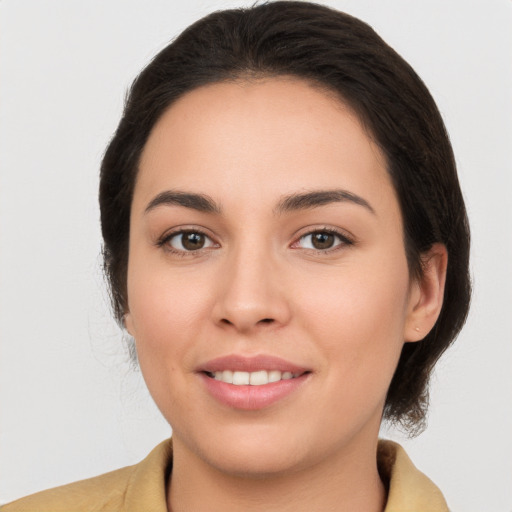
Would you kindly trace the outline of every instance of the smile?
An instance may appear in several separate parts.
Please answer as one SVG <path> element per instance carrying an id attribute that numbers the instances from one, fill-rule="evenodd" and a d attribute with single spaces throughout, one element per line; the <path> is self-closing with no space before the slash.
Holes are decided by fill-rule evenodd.
<path id="1" fill-rule="evenodd" d="M 225 370 L 223 371 L 217 371 L 213 373 L 209 373 L 208 376 L 218 381 L 239 386 L 245 385 L 258 386 L 265 385 L 283 380 L 287 380 L 296 378 L 301 374 L 297 373 L 295 374 L 289 371 L 269 370 L 261 370 L 252 372 L 242 371 Z"/>
<path id="2" fill-rule="evenodd" d="M 289 397 L 294 396 L 312 380 L 313 368 L 309 368 L 275 356 L 262 354 L 249 356 L 238 354 L 231 354 L 226 356 L 219 357 L 199 365 L 196 369 L 196 374 L 201 378 L 206 392 L 217 402 L 231 409 L 241 411 L 254 411 L 270 407 L 281 402 Z"/>

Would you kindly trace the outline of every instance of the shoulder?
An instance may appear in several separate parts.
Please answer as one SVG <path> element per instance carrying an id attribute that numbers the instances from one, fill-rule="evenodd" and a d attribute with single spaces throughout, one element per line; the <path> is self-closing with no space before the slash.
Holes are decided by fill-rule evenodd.
<path id="1" fill-rule="evenodd" d="M 166 510 L 166 474 L 172 455 L 171 441 L 167 441 L 157 446 L 145 459 L 138 464 L 130 466 L 95 477 L 44 491 L 19 499 L 0 508 L 0 512 L 115 512 L 130 512 L 134 510 L 151 510 L 157 512 Z"/>
<path id="2" fill-rule="evenodd" d="M 130 466 L 92 478 L 65 485 L 33 494 L 24 498 L 15 501 L 1 508 L 1 512 L 22 512 L 26 511 L 53 512 L 117 510 L 122 510 L 122 505 L 129 482 L 134 470 L 134 466 Z"/>
<path id="3" fill-rule="evenodd" d="M 417 469 L 402 447 L 397 443 L 386 440 L 380 440 L 378 448 L 378 460 L 379 472 L 383 481 L 388 485 L 388 501 L 384 512 L 408 512 L 415 510 L 426 512 L 449 512 L 447 504 L 440 490 L 427 476 Z"/>

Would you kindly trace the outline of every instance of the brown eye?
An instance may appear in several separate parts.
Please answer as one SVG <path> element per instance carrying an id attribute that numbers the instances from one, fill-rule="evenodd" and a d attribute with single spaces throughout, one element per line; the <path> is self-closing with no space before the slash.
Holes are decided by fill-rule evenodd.
<path id="1" fill-rule="evenodd" d="M 344 245 L 351 245 L 351 241 L 346 238 L 343 235 L 328 231 L 316 231 L 301 237 L 299 241 L 300 248 L 311 249 L 319 251 L 325 251 Z"/>
<path id="2" fill-rule="evenodd" d="M 311 242 L 314 248 L 321 250 L 323 249 L 327 249 L 331 248 L 334 244 L 335 240 L 335 236 L 330 233 L 321 232 L 312 234 Z"/>
<path id="3" fill-rule="evenodd" d="M 214 245 L 210 238 L 202 233 L 194 231 L 188 231 L 184 232 L 180 232 L 173 235 L 169 238 L 168 243 L 174 250 L 187 252 L 196 251 L 208 247 L 210 247 Z"/>
<path id="4" fill-rule="evenodd" d="M 184 233 L 182 236 L 182 244 L 185 249 L 190 250 L 195 250 L 203 248 L 205 241 L 205 236 L 199 233 Z"/>

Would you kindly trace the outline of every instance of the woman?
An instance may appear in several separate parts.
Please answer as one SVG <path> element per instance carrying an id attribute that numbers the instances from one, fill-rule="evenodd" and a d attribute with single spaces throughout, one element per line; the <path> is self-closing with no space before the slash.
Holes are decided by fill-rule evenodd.
<path id="1" fill-rule="evenodd" d="M 414 71 L 365 24 L 345 14 L 304 2 L 276 2 L 247 9 L 214 13 L 193 25 L 155 58 L 134 83 L 119 127 L 105 154 L 101 171 L 100 200 L 106 264 L 116 316 L 135 340 L 140 367 L 153 398 L 173 430 L 173 440 L 160 445 L 140 464 L 86 481 L 37 494 L 6 506 L 4 510 L 387 510 L 447 510 L 441 491 L 411 464 L 400 446 L 377 439 L 382 418 L 404 424 L 413 432 L 421 428 L 425 413 L 428 380 L 435 362 L 454 339 L 466 319 L 470 292 L 468 273 L 469 231 L 449 140 L 432 97 Z"/>

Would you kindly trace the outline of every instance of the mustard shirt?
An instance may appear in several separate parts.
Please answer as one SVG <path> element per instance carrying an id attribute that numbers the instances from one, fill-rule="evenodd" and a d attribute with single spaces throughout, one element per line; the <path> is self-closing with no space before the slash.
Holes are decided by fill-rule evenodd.
<path id="1" fill-rule="evenodd" d="M 172 460 L 172 445 L 170 439 L 159 445 L 140 463 L 95 477 L 34 494 L 0 507 L 0 512 L 167 512 L 166 493 L 167 470 Z M 433 482 L 415 467 L 401 446 L 391 441 L 381 440 L 378 447 L 378 466 L 382 478 L 389 481 L 389 491 L 387 504 L 384 512 L 450 512 L 440 491 Z"/>

